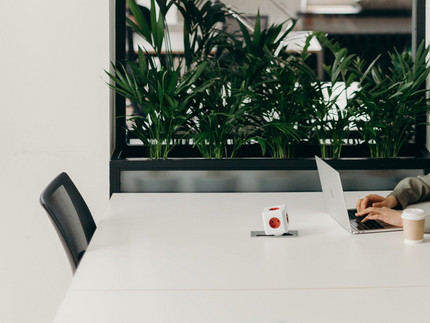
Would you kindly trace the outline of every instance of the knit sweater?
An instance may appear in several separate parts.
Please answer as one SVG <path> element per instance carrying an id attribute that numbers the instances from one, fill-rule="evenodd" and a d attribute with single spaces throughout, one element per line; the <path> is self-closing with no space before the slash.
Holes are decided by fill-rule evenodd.
<path id="1" fill-rule="evenodd" d="M 408 205 L 426 200 L 430 200 L 430 174 L 426 174 L 428 175 L 413 177 L 408 177 L 400 181 L 393 191 L 390 195 L 395 196 L 403 209 Z"/>

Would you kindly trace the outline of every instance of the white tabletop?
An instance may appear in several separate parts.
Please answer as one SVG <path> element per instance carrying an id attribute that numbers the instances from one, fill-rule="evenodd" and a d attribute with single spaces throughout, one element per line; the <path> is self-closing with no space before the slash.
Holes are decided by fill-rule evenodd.
<path id="1" fill-rule="evenodd" d="M 169 323 L 173 322 L 196 323 L 336 323 L 375 323 L 388 322 L 393 323 L 428 322 L 428 308 L 430 288 L 422 288 L 389 288 L 337 289 L 259 290 L 172 291 L 117 291 L 113 292 L 93 291 L 69 291 L 57 316 L 56 323 L 142 323 Z"/>
<path id="2" fill-rule="evenodd" d="M 87 322 L 115 322 L 114 317 L 125 315 L 137 304 L 133 317 L 152 322 L 170 322 L 169 315 L 182 313 L 183 317 L 178 322 L 202 322 L 203 312 L 211 317 L 203 322 L 285 322 L 323 322 L 317 316 L 338 318 L 354 316 L 354 307 L 347 301 L 350 294 L 353 302 L 363 301 L 376 311 L 374 299 L 383 299 L 380 304 L 396 306 L 390 315 L 399 322 L 402 315 L 395 315 L 402 297 L 415 295 L 407 300 L 421 305 L 430 295 L 430 244 L 427 236 L 425 243 L 418 245 L 405 245 L 401 232 L 350 235 L 326 214 L 321 193 L 142 193 L 113 194 L 110 204 L 76 273 L 68 293 L 55 322 Z M 288 238 L 250 237 L 250 230 L 263 230 L 261 212 L 265 206 L 286 204 L 289 210 L 290 228 L 299 232 L 298 237 Z M 100 319 L 78 320 L 80 313 L 72 314 L 74 306 L 91 307 L 90 313 Z M 353 207 L 357 199 L 365 192 L 346 193 L 348 207 Z M 345 307 L 336 315 L 328 308 L 337 302 Z M 306 301 L 319 312 L 307 312 Z M 98 313 L 97 307 L 105 308 L 104 313 Z M 193 303 L 199 310 L 193 313 Z M 276 309 L 268 311 L 272 303 Z M 234 310 L 230 311 L 231 304 L 235 304 Z M 412 311 L 412 306 L 405 313 Z"/>

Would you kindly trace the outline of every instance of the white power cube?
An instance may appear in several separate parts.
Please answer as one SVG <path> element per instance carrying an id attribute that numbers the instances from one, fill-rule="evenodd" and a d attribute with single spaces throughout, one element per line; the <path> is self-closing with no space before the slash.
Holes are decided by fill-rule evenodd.
<path id="1" fill-rule="evenodd" d="M 271 235 L 280 236 L 288 232 L 288 225 L 289 221 L 288 217 L 287 208 L 285 205 L 279 205 L 277 206 L 271 206 L 264 208 L 262 215 L 263 219 L 264 227 L 266 235 Z"/>

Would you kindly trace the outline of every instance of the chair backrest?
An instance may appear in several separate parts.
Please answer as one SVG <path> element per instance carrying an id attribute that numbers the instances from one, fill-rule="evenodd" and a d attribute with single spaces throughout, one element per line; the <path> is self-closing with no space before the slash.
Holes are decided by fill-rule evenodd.
<path id="1" fill-rule="evenodd" d="M 82 257 L 86 250 L 96 228 L 95 223 L 88 207 L 78 190 L 70 178 L 66 173 L 61 173 L 45 188 L 40 197 L 40 202 L 47 212 L 59 236 L 68 257 L 73 273 L 74 273 Z"/>

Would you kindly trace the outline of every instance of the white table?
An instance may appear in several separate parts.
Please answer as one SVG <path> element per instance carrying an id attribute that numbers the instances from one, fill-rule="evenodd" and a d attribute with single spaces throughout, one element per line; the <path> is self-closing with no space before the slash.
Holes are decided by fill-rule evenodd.
<path id="1" fill-rule="evenodd" d="M 430 237 L 421 245 L 404 245 L 402 232 L 381 233 L 362 235 L 350 235 L 326 214 L 321 193 L 140 193 L 114 194 L 75 276 L 56 318 L 55 323 L 76 322 L 289 322 L 364 322 L 405 322 L 412 318 L 428 318 L 426 307 L 430 298 Z M 250 238 L 250 230 L 262 230 L 261 210 L 267 205 L 288 204 L 291 228 L 299 231 L 299 236 L 292 238 Z M 348 206 L 353 206 L 358 197 L 367 193 L 346 193 Z M 370 312 L 360 316 L 359 308 Z"/>

